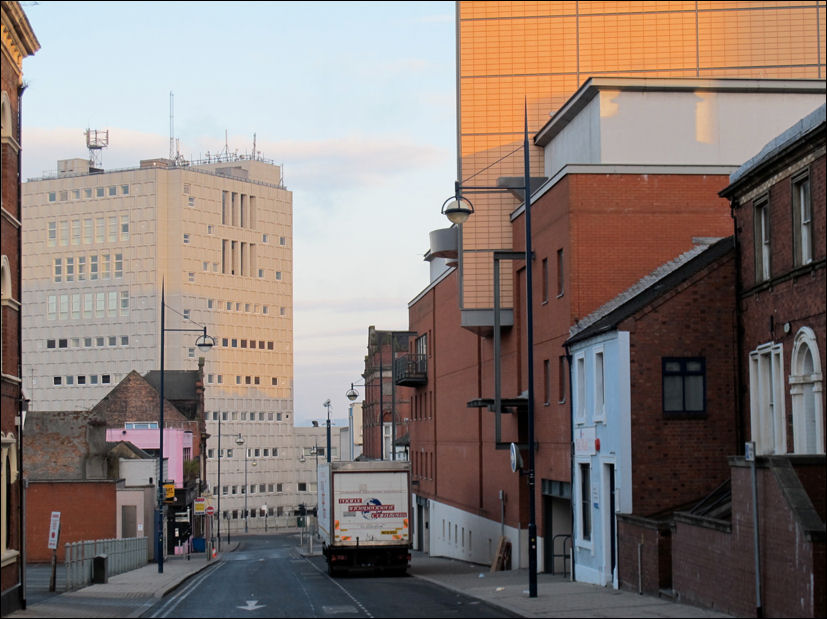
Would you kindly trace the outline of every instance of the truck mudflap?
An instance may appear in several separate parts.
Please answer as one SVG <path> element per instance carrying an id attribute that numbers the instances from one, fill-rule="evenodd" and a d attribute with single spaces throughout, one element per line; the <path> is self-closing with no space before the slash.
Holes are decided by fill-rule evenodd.
<path id="1" fill-rule="evenodd" d="M 381 547 L 364 546 L 342 547 L 333 547 L 325 545 L 323 552 L 328 564 L 328 571 L 329 575 L 360 571 L 379 571 L 402 575 L 406 573 L 411 559 L 409 546 Z"/>

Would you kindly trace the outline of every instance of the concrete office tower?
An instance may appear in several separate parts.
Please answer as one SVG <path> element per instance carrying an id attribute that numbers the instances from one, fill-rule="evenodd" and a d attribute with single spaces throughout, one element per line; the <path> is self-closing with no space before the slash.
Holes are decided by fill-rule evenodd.
<path id="1" fill-rule="evenodd" d="M 458 180 L 468 187 L 498 185 L 498 179 L 514 179 L 511 185 L 523 185 L 523 156 L 524 104 L 528 106 L 528 132 L 532 137 L 589 77 L 754 78 L 825 79 L 825 2 L 808 1 L 792 4 L 781 2 L 539 2 L 461 1 L 456 3 Z M 458 247 L 460 275 L 459 301 L 463 326 L 479 333 L 493 327 L 493 250 L 512 248 L 510 213 L 522 201 L 504 191 L 479 193 L 465 192 L 474 204 L 475 213 L 461 228 Z M 542 149 L 532 147 L 531 174 L 540 178 L 544 175 Z M 512 278 L 502 278 L 502 308 L 513 308 Z M 440 256 L 444 246 L 432 246 L 432 256 Z M 512 321 L 509 310 L 502 319 Z"/>
<path id="2" fill-rule="evenodd" d="M 23 381 L 34 411 L 90 409 L 133 369 L 142 374 L 160 368 L 161 286 L 165 285 L 165 370 L 195 370 L 198 366 L 197 332 L 175 330 L 205 327 L 217 345 L 205 355 L 204 379 L 208 442 L 208 483 L 217 486 L 219 417 L 221 418 L 222 484 L 229 490 L 221 511 L 243 510 L 244 453 L 235 442 L 240 434 L 250 452 L 247 476 L 258 505 L 278 506 L 275 486 L 292 442 L 293 378 L 292 331 L 292 194 L 283 185 L 280 167 L 264 160 L 229 157 L 179 166 L 166 159 L 143 160 L 138 168 L 97 172 L 83 159 L 59 161 L 56 176 L 25 182 L 23 204 L 29 226 L 24 232 L 24 275 Z M 292 508 L 296 501 L 281 497 Z"/>

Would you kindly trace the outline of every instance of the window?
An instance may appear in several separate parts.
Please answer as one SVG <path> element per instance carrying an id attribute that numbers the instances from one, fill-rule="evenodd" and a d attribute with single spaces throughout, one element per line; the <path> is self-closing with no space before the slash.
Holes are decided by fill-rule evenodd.
<path id="1" fill-rule="evenodd" d="M 591 485 L 590 480 L 590 463 L 579 463 L 578 466 L 580 480 L 579 489 L 579 511 L 580 539 L 587 542 L 591 540 L 591 524 L 590 489 Z"/>
<path id="2" fill-rule="evenodd" d="M 95 243 L 103 243 L 105 238 L 105 221 L 103 217 L 97 217 L 95 223 Z M 102 191 L 102 187 L 98 189 Z"/>
<path id="3" fill-rule="evenodd" d="M 129 193 L 129 185 L 127 184 L 123 184 L 125 185 L 121 185 L 121 191 L 122 195 L 128 195 Z"/>
<path id="4" fill-rule="evenodd" d="M 108 235 L 108 242 L 116 242 L 118 239 L 118 216 L 109 216 Z"/>
<path id="5" fill-rule="evenodd" d="M 792 410 L 794 453 L 825 454 L 823 413 L 820 398 L 823 392 L 823 378 L 816 334 L 810 327 L 802 327 L 796 335 L 791 361 L 791 370 L 789 379 Z"/>
<path id="6" fill-rule="evenodd" d="M 111 196 L 116 196 L 117 194 L 117 187 L 115 186 L 110 186 L 108 189 L 108 195 Z"/>
<path id="7" fill-rule="evenodd" d="M 129 240 L 129 215 L 122 215 L 120 219 L 121 223 L 121 241 Z"/>
<path id="8" fill-rule="evenodd" d="M 106 253 L 101 256 L 101 279 L 106 280 L 110 279 L 111 269 L 111 258 L 110 254 Z"/>
<path id="9" fill-rule="evenodd" d="M 60 376 L 54 376 L 53 379 L 53 384 L 57 386 L 61 385 L 62 383 L 62 377 Z"/>
<path id="10" fill-rule="evenodd" d="M 605 399 L 604 364 L 604 352 L 601 350 L 595 352 L 594 357 L 594 420 L 605 420 Z"/>
<path id="11" fill-rule="evenodd" d="M 703 414 L 705 410 L 705 358 L 672 358 L 668 357 L 662 359 L 662 388 L 663 410 L 665 414 Z"/>
<path id="12" fill-rule="evenodd" d="M 104 197 L 105 193 L 104 188 L 102 187 L 97 187 L 96 190 L 96 197 Z"/>
<path id="13" fill-rule="evenodd" d="M 782 344 L 768 343 L 751 352 L 749 369 L 750 389 L 750 406 L 751 436 L 756 445 L 756 452 L 759 455 L 787 453 L 786 442 L 783 350 Z"/>
<path id="14" fill-rule="evenodd" d="M 98 256 L 93 254 L 90 258 L 90 280 L 98 280 Z"/>
<path id="15" fill-rule="evenodd" d="M 812 212 L 809 175 L 803 175 L 793 180 L 792 187 L 792 198 L 794 226 L 794 257 L 796 267 L 811 263 L 813 259 L 812 218 Z"/>
<path id="16" fill-rule="evenodd" d="M 48 221 L 48 246 L 52 247 L 56 246 L 57 242 L 57 221 Z"/>
<path id="17" fill-rule="evenodd" d="M 549 299 L 549 276 L 548 259 L 543 257 L 542 264 L 542 278 L 541 282 L 542 288 L 542 296 L 541 298 L 543 303 L 547 303 Z"/>
<path id="18" fill-rule="evenodd" d="M 298 482 L 298 491 L 301 492 L 307 492 L 307 484 L 304 482 Z"/>
<path id="19" fill-rule="evenodd" d="M 769 203 L 766 197 L 755 203 L 754 214 L 754 239 L 756 283 L 763 282 L 769 280 L 771 273 L 770 250 L 770 232 Z"/>
<path id="20" fill-rule="evenodd" d="M 547 359 L 543 361 L 543 401 L 545 405 L 550 405 L 550 394 L 551 390 L 550 379 L 550 361 Z"/>
<path id="21" fill-rule="evenodd" d="M 562 404 L 566 402 L 566 388 L 567 384 L 566 365 L 566 360 L 565 356 L 561 355 L 558 360 L 558 402 Z"/>
<path id="22" fill-rule="evenodd" d="M 127 316 L 129 313 L 129 293 L 128 289 L 120 290 L 120 316 Z"/>
<path id="23" fill-rule="evenodd" d="M 575 364 L 575 379 L 577 400 L 576 405 L 576 423 L 585 423 L 585 356 L 581 353 L 576 357 Z"/>
<path id="24" fill-rule="evenodd" d="M 49 295 L 48 299 L 47 320 L 57 320 L 57 295 Z"/>
<path id="25" fill-rule="evenodd" d="M 49 192 L 48 194 L 48 198 L 49 202 L 53 202 L 56 201 L 56 192 Z"/>
<path id="26" fill-rule="evenodd" d="M 56 346 L 56 340 L 52 339 L 48 339 L 50 340 L 47 340 L 47 345 L 45 346 L 49 349 L 54 349 Z"/>
<path id="27" fill-rule="evenodd" d="M 84 297 L 83 318 L 88 319 L 92 317 L 93 305 L 93 293 L 84 293 Z M 91 338 L 87 338 L 90 342 L 91 347 Z"/>
<path id="28" fill-rule="evenodd" d="M 94 233 L 93 218 L 85 218 L 84 221 L 83 244 L 91 244 L 93 240 L 93 231 Z"/>
<path id="29" fill-rule="evenodd" d="M 559 297 L 563 296 L 564 292 L 564 263 L 563 248 L 557 250 L 557 296 Z"/>
<path id="30" fill-rule="evenodd" d="M 59 283 L 62 281 L 62 258 L 54 258 L 53 278 L 54 282 Z"/>
<path id="31" fill-rule="evenodd" d="M 115 253 L 115 266 L 114 277 L 117 279 L 121 279 L 123 276 L 123 253 Z"/>
<path id="32" fill-rule="evenodd" d="M 78 256 L 78 281 L 86 281 L 86 256 Z"/>
<path id="33" fill-rule="evenodd" d="M 81 242 L 81 223 L 80 219 L 75 219 L 77 220 L 72 220 L 71 229 L 72 227 L 72 234 L 71 245 L 79 245 Z"/>
<path id="34" fill-rule="evenodd" d="M 110 291 L 108 294 L 108 316 L 113 317 L 117 315 L 118 305 L 118 291 Z"/>
<path id="35" fill-rule="evenodd" d="M 74 257 L 66 257 L 66 282 L 74 282 Z"/>
<path id="36" fill-rule="evenodd" d="M 281 271 L 277 271 L 276 274 L 276 280 L 280 281 L 282 278 L 282 273 Z"/>
<path id="37" fill-rule="evenodd" d="M 184 244 L 189 244 L 190 242 L 190 234 L 188 233 L 184 233 L 183 236 L 183 240 Z"/>

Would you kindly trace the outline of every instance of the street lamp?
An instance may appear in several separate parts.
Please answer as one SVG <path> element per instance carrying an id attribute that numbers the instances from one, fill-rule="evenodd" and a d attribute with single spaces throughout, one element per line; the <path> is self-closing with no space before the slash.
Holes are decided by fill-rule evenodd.
<path id="1" fill-rule="evenodd" d="M 247 450 L 245 447 L 244 452 L 244 502 L 244 512 L 245 530 L 245 534 L 248 533 L 248 525 L 247 502 L 248 491 L 247 476 L 247 463 L 248 459 L 247 454 Z M 235 441 L 236 445 L 240 448 L 245 445 L 245 441 L 240 432 Z"/>
<path id="2" fill-rule="evenodd" d="M 326 435 L 327 445 L 326 459 L 329 464 L 331 461 L 331 429 L 330 412 L 331 402 L 329 398 L 323 404 L 327 409 Z"/>
<path id="3" fill-rule="evenodd" d="M 163 465 L 164 437 L 164 398 L 165 376 L 165 332 L 199 332 L 203 334 L 197 338 L 195 344 L 200 352 L 207 353 L 215 344 L 215 339 L 207 334 L 207 327 L 203 325 L 202 329 L 166 329 L 165 324 L 165 284 L 162 280 L 161 308 L 160 349 L 160 386 L 159 409 L 159 441 L 158 464 L 158 501 L 156 513 L 156 549 L 158 569 L 158 573 L 163 573 L 164 506 Z"/>
<path id="4" fill-rule="evenodd" d="M 537 539 L 535 485 L 534 395 L 533 318 L 532 257 L 533 259 L 531 226 L 531 191 L 528 138 L 527 102 L 524 111 L 525 118 L 523 147 L 524 161 L 525 225 L 526 302 L 527 368 L 528 389 L 527 393 L 528 421 L 528 464 L 529 516 L 528 534 L 529 572 L 529 597 L 537 597 Z M 443 204 L 442 211 L 454 224 L 463 224 L 474 211 L 473 206 L 469 200 L 461 195 L 461 182 L 457 181 L 455 185 L 455 195 Z M 466 189 L 474 189 L 488 191 L 509 190 L 503 187 L 466 187 Z"/>
<path id="5" fill-rule="evenodd" d="M 359 393 L 355 388 L 353 383 L 351 383 L 351 387 L 345 394 L 350 403 L 349 408 L 349 414 L 348 418 L 350 439 L 350 447 L 349 460 L 352 461 L 354 460 L 355 429 L 353 415 L 353 408 L 355 400 L 359 398 Z M 364 384 L 359 385 L 364 387 Z"/>

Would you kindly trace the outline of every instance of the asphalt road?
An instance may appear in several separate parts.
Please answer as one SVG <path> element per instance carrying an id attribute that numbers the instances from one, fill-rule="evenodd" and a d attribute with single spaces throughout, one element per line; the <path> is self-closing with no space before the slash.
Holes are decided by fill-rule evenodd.
<path id="1" fill-rule="evenodd" d="M 201 573 L 147 612 L 144 617 L 327 617 L 348 618 L 401 617 L 456 618 L 517 616 L 507 614 L 480 601 L 410 576 L 389 576 L 366 574 L 332 578 L 328 576 L 324 557 L 301 557 L 296 551 L 293 536 L 257 536 L 244 539 L 237 551 L 225 555 L 221 562 Z"/>

